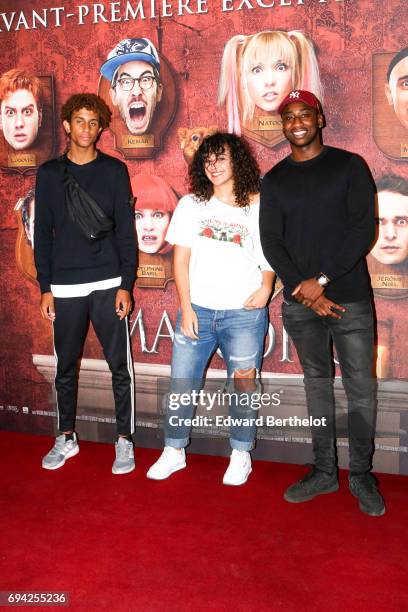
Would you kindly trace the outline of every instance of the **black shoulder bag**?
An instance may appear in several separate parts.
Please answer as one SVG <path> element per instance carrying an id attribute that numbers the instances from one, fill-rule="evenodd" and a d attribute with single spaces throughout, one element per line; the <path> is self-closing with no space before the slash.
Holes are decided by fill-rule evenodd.
<path id="1" fill-rule="evenodd" d="M 114 223 L 113 219 L 106 215 L 94 199 L 79 185 L 74 176 L 70 173 L 64 155 L 58 159 L 63 175 L 63 179 L 65 190 L 65 196 L 67 211 L 72 221 L 78 226 L 85 237 L 91 242 L 101 239 L 114 230 Z"/>

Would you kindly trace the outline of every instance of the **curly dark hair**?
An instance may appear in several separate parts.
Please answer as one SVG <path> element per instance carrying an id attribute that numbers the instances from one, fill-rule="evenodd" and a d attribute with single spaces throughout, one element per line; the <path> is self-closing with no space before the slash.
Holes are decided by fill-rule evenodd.
<path id="1" fill-rule="evenodd" d="M 212 154 L 217 158 L 225 153 L 226 149 L 230 152 L 233 170 L 234 187 L 233 191 L 237 205 L 241 207 L 249 206 L 250 196 L 260 191 L 260 170 L 257 162 L 248 144 L 243 138 L 229 133 L 218 132 L 205 138 L 196 152 L 189 168 L 189 185 L 192 192 L 199 200 L 204 201 L 209 200 L 213 194 L 213 186 L 205 173 L 205 166 Z"/>
<path id="2" fill-rule="evenodd" d="M 108 127 L 110 123 L 112 113 L 111 111 L 103 99 L 99 95 L 88 93 L 73 94 L 65 103 L 62 107 L 61 112 L 61 121 L 71 121 L 72 115 L 75 111 L 78 111 L 82 108 L 93 111 L 98 114 L 100 126 L 104 129 Z"/>

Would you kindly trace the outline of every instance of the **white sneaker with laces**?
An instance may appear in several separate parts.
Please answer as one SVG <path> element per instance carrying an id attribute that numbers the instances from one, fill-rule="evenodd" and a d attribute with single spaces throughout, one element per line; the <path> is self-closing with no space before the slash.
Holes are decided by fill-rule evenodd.
<path id="1" fill-rule="evenodd" d="M 186 467 L 185 452 L 184 448 L 178 449 L 168 446 L 166 446 L 158 460 L 151 466 L 147 473 L 147 478 L 155 480 L 163 480 L 167 478 L 173 473 Z"/>
<path id="2" fill-rule="evenodd" d="M 250 453 L 247 451 L 240 451 L 233 448 L 231 455 L 229 465 L 223 477 L 223 484 L 227 485 L 238 486 L 244 484 L 247 480 L 252 470 Z"/>

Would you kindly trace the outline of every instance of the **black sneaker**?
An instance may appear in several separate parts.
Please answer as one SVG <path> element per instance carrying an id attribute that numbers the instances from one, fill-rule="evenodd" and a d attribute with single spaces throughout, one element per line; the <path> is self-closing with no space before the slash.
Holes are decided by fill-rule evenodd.
<path id="1" fill-rule="evenodd" d="M 376 479 L 370 472 L 361 474 L 349 475 L 349 487 L 352 494 L 354 496 L 359 500 L 359 506 L 361 511 L 371 516 L 382 516 L 385 512 L 385 505 L 382 497 L 378 490 L 378 485 Z"/>
<path id="2" fill-rule="evenodd" d="M 337 469 L 331 474 L 322 471 L 313 466 L 312 470 L 303 478 L 289 487 L 284 494 L 284 499 L 289 502 L 294 503 L 298 503 L 311 500 L 318 495 L 337 491 L 339 487 L 337 475 Z"/>

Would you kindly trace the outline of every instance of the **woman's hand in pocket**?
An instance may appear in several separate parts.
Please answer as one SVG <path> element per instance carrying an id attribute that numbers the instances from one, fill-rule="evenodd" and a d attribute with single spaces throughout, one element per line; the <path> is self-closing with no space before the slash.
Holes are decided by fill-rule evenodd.
<path id="1" fill-rule="evenodd" d="M 196 314 L 193 308 L 189 307 L 188 309 L 182 310 L 180 327 L 182 334 L 192 339 L 198 339 L 198 319 Z"/>
<path id="2" fill-rule="evenodd" d="M 248 297 L 243 306 L 246 309 L 254 309 L 261 308 L 265 307 L 267 303 L 270 296 L 271 290 L 265 287 L 261 287 L 258 289 Z"/>

